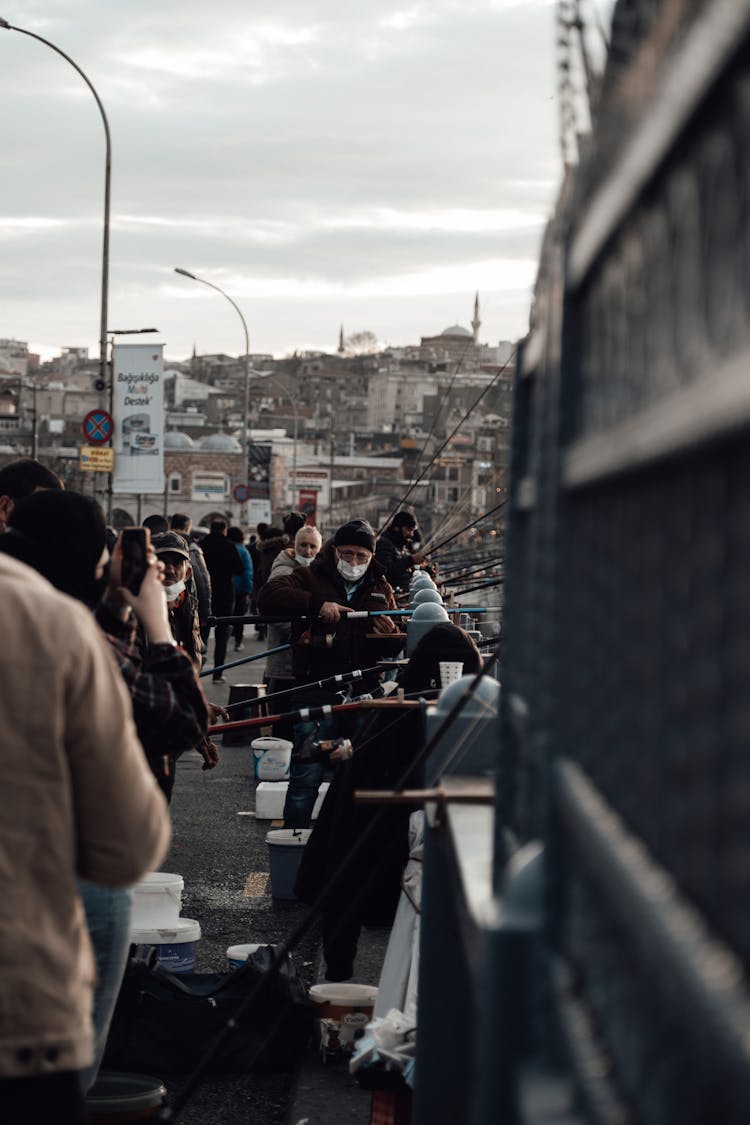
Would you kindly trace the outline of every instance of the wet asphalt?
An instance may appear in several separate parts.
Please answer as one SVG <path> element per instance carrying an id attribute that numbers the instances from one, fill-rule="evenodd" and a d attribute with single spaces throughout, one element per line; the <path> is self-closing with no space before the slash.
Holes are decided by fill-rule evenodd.
<path id="1" fill-rule="evenodd" d="M 197 947 L 196 971 L 218 971 L 226 968 L 226 950 L 230 945 L 252 942 L 273 944 L 283 939 L 305 914 L 305 908 L 297 902 L 272 898 L 266 832 L 280 824 L 255 820 L 255 788 L 250 740 L 261 732 L 253 731 L 242 745 L 220 746 L 221 762 L 213 771 L 203 771 L 200 755 L 192 752 L 179 759 L 172 802 L 173 842 L 161 869 L 183 875 L 182 916 L 199 921 L 202 935 Z M 220 1075 L 208 1073 L 177 1118 L 185 1125 L 316 1125 L 367 1125 L 370 1119 L 370 1095 L 359 1087 L 344 1067 L 325 1067 L 311 1046 L 293 1071 L 264 1075 Z M 368 931 L 362 936 L 354 980 L 377 984 L 388 931 Z M 202 681 L 210 701 L 227 704 L 231 685 L 262 683 L 264 660 L 226 671 L 227 684 L 213 684 L 210 677 Z M 319 930 L 315 926 L 294 952 L 294 961 L 306 987 L 321 979 Z M 246 627 L 243 650 L 236 654 L 231 640 L 227 660 L 263 652 L 266 644 L 257 640 L 253 627 Z M 188 1075 L 162 1075 L 171 1097 L 184 1085 Z"/>

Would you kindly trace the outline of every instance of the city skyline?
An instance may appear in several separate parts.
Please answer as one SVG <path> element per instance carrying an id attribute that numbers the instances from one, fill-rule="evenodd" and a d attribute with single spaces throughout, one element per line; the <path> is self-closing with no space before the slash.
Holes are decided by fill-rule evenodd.
<path id="1" fill-rule="evenodd" d="M 235 312 L 215 293 L 172 272 L 179 265 L 223 288 L 243 309 L 250 330 L 250 350 L 280 356 L 304 349 L 335 351 L 342 323 L 346 334 L 371 330 L 383 345 L 405 345 L 455 324 L 469 326 L 475 291 L 480 291 L 483 343 L 516 338 L 525 333 L 541 235 L 560 175 L 556 117 L 555 10 L 552 0 L 500 0 L 344 6 L 331 0 L 245 5 L 236 0 L 216 0 L 209 17 L 196 2 L 130 0 L 126 20 L 117 4 L 86 0 L 10 0 L 1 14 L 9 22 L 42 35 L 70 54 L 95 85 L 110 119 L 113 155 L 109 328 L 157 327 L 168 358 L 244 350 Z M 0 232 L 0 335 L 24 340 L 46 360 L 68 345 L 98 350 L 104 142 L 92 95 L 69 65 L 40 43 L 8 30 L 0 32 L 0 95 L 7 107 L 0 134 L 5 170 Z"/>

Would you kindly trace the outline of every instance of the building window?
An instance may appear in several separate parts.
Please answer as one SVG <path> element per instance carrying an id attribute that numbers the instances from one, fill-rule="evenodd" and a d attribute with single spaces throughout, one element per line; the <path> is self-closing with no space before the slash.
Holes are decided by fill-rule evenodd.
<path id="1" fill-rule="evenodd" d="M 170 474 L 168 482 L 168 491 L 171 493 L 180 493 L 182 490 L 182 479 L 181 474 L 174 472 Z"/>

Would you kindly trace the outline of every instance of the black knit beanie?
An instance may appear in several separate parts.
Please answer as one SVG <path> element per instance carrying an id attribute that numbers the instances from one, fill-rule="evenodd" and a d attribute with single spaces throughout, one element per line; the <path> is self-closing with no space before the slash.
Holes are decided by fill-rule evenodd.
<path id="1" fill-rule="evenodd" d="M 355 519 L 341 526 L 336 532 L 334 538 L 334 546 L 350 545 L 363 547 L 374 553 L 375 543 L 375 532 L 369 523 L 365 520 Z"/>

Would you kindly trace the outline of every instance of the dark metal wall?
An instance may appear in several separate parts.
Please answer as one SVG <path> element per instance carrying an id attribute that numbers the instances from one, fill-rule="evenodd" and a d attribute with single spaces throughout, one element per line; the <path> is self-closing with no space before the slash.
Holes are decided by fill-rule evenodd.
<path id="1" fill-rule="evenodd" d="M 543 249 L 531 330 L 522 347 L 516 394 L 506 592 L 499 830 L 510 824 L 522 837 L 545 840 L 548 876 L 543 956 L 546 990 L 537 1047 L 559 1052 L 576 1074 L 590 1120 L 719 1125 L 750 1118 L 750 704 L 750 3 L 655 1 L 616 6 L 612 57 L 586 163 L 565 185 Z"/>

